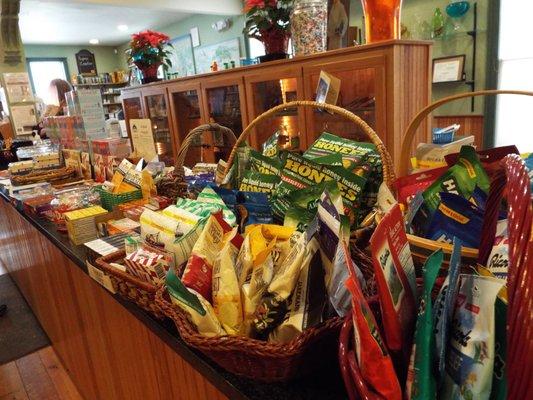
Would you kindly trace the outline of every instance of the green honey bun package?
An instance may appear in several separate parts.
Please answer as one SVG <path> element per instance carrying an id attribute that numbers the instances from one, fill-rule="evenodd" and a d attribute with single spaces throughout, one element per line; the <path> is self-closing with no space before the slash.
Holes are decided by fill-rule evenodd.
<path id="1" fill-rule="evenodd" d="M 279 175 L 265 174 L 248 170 L 244 172 L 244 175 L 239 186 L 239 191 L 252 192 L 258 192 L 265 193 L 271 195 L 280 181 Z"/>
<path id="2" fill-rule="evenodd" d="M 440 192 L 453 193 L 467 199 L 471 197 L 477 185 L 483 192 L 488 193 L 490 185 L 490 181 L 488 176 L 484 169 L 474 148 L 470 146 L 462 146 L 457 163 L 451 167 L 423 192 L 424 202 L 431 215 L 434 213 L 441 201 L 440 196 Z"/>
<path id="3" fill-rule="evenodd" d="M 281 197 L 285 196 L 293 190 L 297 189 L 301 189 L 328 181 L 336 181 L 342 197 L 345 207 L 354 214 L 354 220 L 366 182 L 365 178 L 352 173 L 343 168 L 337 167 L 331 167 L 317 164 L 297 154 L 292 153 L 288 153 L 282 172 L 281 181 L 277 188 L 275 195 Z"/>
<path id="4" fill-rule="evenodd" d="M 495 355 L 495 339 L 496 335 L 495 322 L 495 300 L 505 281 L 493 277 L 470 275 L 460 275 L 460 288 L 458 293 L 446 359 L 446 373 L 443 387 L 440 393 L 440 398 L 445 399 L 486 400 L 490 399 L 492 387 Z"/>
<path id="5" fill-rule="evenodd" d="M 279 131 L 276 131 L 273 135 L 268 138 L 263 144 L 263 155 L 267 157 L 279 157 Z"/>
<path id="6" fill-rule="evenodd" d="M 436 380 L 433 372 L 435 340 L 434 331 L 434 323 L 431 293 L 443 261 L 443 253 L 440 248 L 429 256 L 423 266 L 423 294 L 420 302 L 416 324 L 415 338 L 412 350 L 407 379 L 406 392 L 408 399 L 417 400 L 436 399 Z"/>
<path id="7" fill-rule="evenodd" d="M 282 164 L 281 160 L 276 157 L 269 157 L 262 154 L 250 148 L 249 159 L 249 166 L 251 170 L 262 174 L 271 175 L 275 175 L 279 176 L 281 174 Z"/>

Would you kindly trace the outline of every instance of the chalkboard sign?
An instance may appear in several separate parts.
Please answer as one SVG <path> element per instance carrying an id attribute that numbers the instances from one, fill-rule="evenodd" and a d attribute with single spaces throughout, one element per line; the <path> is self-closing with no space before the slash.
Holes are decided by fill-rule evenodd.
<path id="1" fill-rule="evenodd" d="M 79 52 L 75 54 L 78 70 L 79 74 L 86 76 L 96 76 L 97 72 L 94 54 L 86 49 L 84 49 L 79 51 Z"/>

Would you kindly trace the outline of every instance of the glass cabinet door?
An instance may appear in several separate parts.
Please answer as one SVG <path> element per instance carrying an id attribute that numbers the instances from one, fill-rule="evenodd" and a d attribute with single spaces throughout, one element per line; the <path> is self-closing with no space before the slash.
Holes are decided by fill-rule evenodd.
<path id="1" fill-rule="evenodd" d="M 199 89 L 191 89 L 180 91 L 170 91 L 171 106 L 173 110 L 177 133 L 178 142 L 181 144 L 189 132 L 196 127 L 202 124 L 202 120 Z M 194 140 L 187 152 L 184 164 L 191 169 L 197 162 L 215 162 L 212 149 L 210 151 L 202 146 L 204 143 L 204 137 L 210 133 L 204 133 L 203 137 Z M 209 140 L 205 139 L 206 143 Z"/>
<path id="2" fill-rule="evenodd" d="M 215 122 L 226 127 L 231 129 L 237 137 L 242 133 L 243 127 L 243 116 L 240 108 L 245 105 L 241 103 L 241 85 L 237 84 L 229 84 L 231 85 L 216 87 L 209 87 L 205 89 L 207 113 L 209 122 Z M 215 152 L 215 163 L 221 158 L 227 160 L 233 144 L 228 143 L 222 135 L 216 133 L 212 135 L 212 145 Z M 211 144 L 207 143 L 203 146 L 210 146 Z"/>
<path id="3" fill-rule="evenodd" d="M 341 80 L 337 105 L 357 115 L 376 131 L 377 127 L 376 123 L 376 101 L 381 100 L 376 98 L 377 77 L 376 68 L 365 68 L 357 69 L 348 67 L 342 67 L 324 68 L 325 72 Z M 369 141 L 361 129 L 352 122 L 343 117 L 320 110 L 314 109 L 307 113 L 307 127 L 310 140 L 314 140 L 324 131 L 349 139 L 359 141 Z M 320 69 L 314 69 L 303 73 L 306 84 L 306 97 L 310 100 L 316 99 L 316 90 L 320 73 Z"/>
<path id="4" fill-rule="evenodd" d="M 174 153 L 170 122 L 170 118 L 167 106 L 165 94 L 154 94 L 152 95 L 145 95 L 147 113 L 147 117 L 152 121 L 152 130 L 156 151 L 160 161 L 165 162 L 166 166 L 174 165 Z"/>
<path id="5" fill-rule="evenodd" d="M 134 92 L 127 93 L 132 97 L 123 97 L 122 99 L 124 112 L 124 116 L 126 124 L 126 128 L 130 137 L 131 137 L 130 131 L 129 120 L 132 119 L 141 119 L 145 117 L 143 112 L 141 96 L 140 91 L 136 97 Z"/>
<path id="6" fill-rule="evenodd" d="M 270 109 L 281 104 L 296 100 L 300 97 L 301 91 L 298 87 L 299 81 L 296 77 L 281 78 L 266 80 L 258 80 L 262 78 L 254 77 L 246 81 L 247 89 L 247 94 L 252 97 L 248 100 L 250 120 L 253 119 Z M 264 142 L 276 132 L 279 132 L 278 142 L 281 147 L 287 149 L 298 149 L 305 143 L 300 143 L 300 131 L 303 127 L 303 122 L 300 118 L 297 107 L 285 109 L 262 121 L 257 125 L 250 141 L 253 147 L 259 150 Z"/>

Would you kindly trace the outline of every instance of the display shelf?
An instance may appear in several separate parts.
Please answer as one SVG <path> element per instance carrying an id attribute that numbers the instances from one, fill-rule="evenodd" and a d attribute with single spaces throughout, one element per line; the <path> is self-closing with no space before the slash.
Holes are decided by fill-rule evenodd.
<path id="1" fill-rule="evenodd" d="M 120 106 L 123 104 L 119 102 L 111 102 L 109 103 L 101 103 L 105 106 Z"/>
<path id="2" fill-rule="evenodd" d="M 114 83 L 77 83 L 72 86 L 77 87 L 92 87 L 111 86 L 119 86 L 128 84 L 128 82 L 116 82 Z"/>

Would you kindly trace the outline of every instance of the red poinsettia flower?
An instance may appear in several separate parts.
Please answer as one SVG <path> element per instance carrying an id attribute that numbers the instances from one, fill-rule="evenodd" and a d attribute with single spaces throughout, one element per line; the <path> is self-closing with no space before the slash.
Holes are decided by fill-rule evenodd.
<path id="1" fill-rule="evenodd" d="M 274 7 L 277 5 L 277 0 L 246 0 L 245 2 L 244 11 L 247 12 L 253 8 L 256 7 L 263 9 L 261 8 L 266 8 L 267 6 Z"/>

